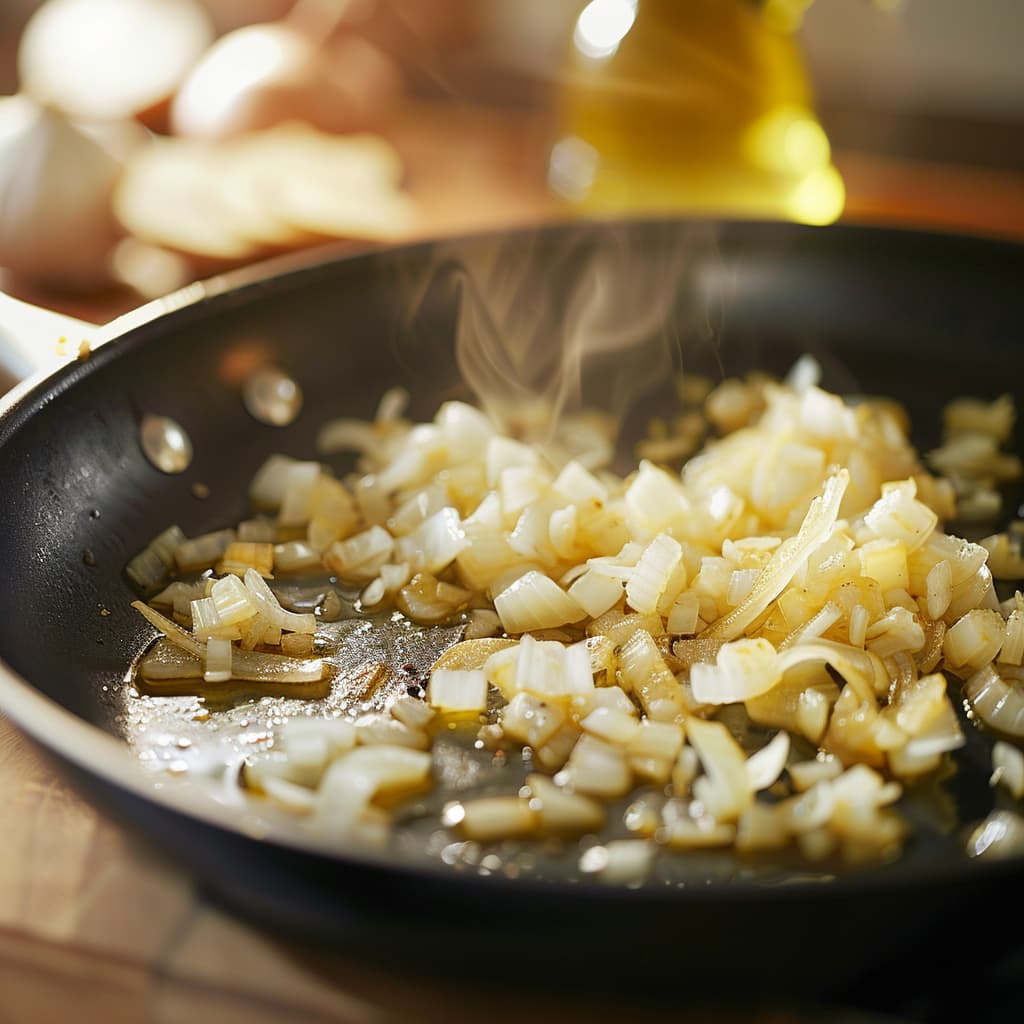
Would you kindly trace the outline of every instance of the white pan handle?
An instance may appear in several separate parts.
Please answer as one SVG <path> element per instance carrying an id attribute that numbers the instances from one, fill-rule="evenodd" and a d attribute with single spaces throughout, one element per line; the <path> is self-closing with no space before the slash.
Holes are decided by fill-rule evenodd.
<path id="1" fill-rule="evenodd" d="M 25 303 L 0 292 L 0 394 L 24 378 L 54 369 L 77 356 L 80 344 L 97 331 L 96 325 Z"/>

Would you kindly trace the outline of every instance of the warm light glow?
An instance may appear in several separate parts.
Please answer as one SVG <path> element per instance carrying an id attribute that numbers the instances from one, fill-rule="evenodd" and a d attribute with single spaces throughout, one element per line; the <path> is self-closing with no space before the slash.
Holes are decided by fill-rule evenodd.
<path id="1" fill-rule="evenodd" d="M 809 224 L 822 225 L 834 222 L 842 213 L 845 203 L 845 187 L 842 179 L 835 167 L 830 165 L 810 172 L 792 192 L 787 203 L 789 215 L 796 221 Z"/>
<path id="2" fill-rule="evenodd" d="M 596 59 L 609 57 L 616 52 L 620 44 L 632 27 L 636 17 L 637 0 L 592 0 L 581 12 L 577 21 L 574 36 L 574 43 L 579 52 L 588 57 Z"/>
<path id="3" fill-rule="evenodd" d="M 549 185 L 554 192 L 571 201 L 580 201 L 586 198 L 593 185 L 600 157 L 594 147 L 578 137 L 570 136 L 557 141 L 552 148 L 550 156 L 548 174 Z"/>
<path id="4" fill-rule="evenodd" d="M 776 173 L 802 176 L 813 170 L 828 167 L 831 154 L 829 141 L 823 129 L 809 112 L 796 106 L 776 110 L 757 121 L 747 132 L 744 141 L 744 149 L 747 156 L 755 165 Z"/>

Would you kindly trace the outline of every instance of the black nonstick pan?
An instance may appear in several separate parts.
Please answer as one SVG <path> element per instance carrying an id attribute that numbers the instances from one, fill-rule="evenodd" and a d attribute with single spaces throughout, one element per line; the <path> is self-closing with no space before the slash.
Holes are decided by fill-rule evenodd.
<path id="1" fill-rule="evenodd" d="M 991 810 L 990 740 L 972 726 L 943 792 L 954 823 L 924 823 L 900 862 L 826 878 L 739 870 L 726 878 L 690 872 L 681 883 L 624 890 L 580 880 L 485 877 L 400 855 L 317 849 L 288 829 L 268 824 L 212 788 L 158 777 L 141 767 L 124 738 L 124 673 L 153 634 L 128 606 L 134 594 L 123 574 L 125 562 L 170 522 L 195 535 L 244 518 L 246 484 L 269 451 L 310 456 L 318 427 L 331 416 L 370 416 L 383 390 L 398 384 L 410 390 L 413 416 L 430 417 L 440 400 L 469 394 L 455 351 L 462 309 L 462 329 L 534 345 L 508 384 L 510 395 L 546 379 L 581 301 L 598 289 L 622 336 L 586 362 L 581 379 L 585 400 L 613 405 L 634 428 L 668 401 L 674 370 L 730 375 L 755 367 L 781 373 L 804 351 L 816 354 L 833 391 L 893 395 L 908 406 L 922 447 L 937 442 L 941 404 L 958 395 L 1020 394 L 1024 362 L 1024 250 L 1009 243 L 865 228 L 651 221 L 555 227 L 249 270 L 150 306 L 100 332 L 91 355 L 9 395 L 0 409 L 0 603 L 0 708 L 97 800 L 182 862 L 223 903 L 279 933 L 425 969 L 452 964 L 479 980 L 500 976 L 627 993 L 672 989 L 684 996 L 832 996 L 880 1004 L 883 991 L 948 988 L 952 996 L 971 991 L 970 963 L 992 962 L 1018 941 L 1024 859 L 977 863 L 964 856 L 962 829 Z M 240 399 L 246 374 L 269 363 L 289 372 L 306 394 L 302 415 L 283 429 L 255 421 Z M 196 453 L 186 472 L 169 476 L 150 465 L 139 446 L 139 427 L 147 412 L 171 417 L 187 430 Z"/>

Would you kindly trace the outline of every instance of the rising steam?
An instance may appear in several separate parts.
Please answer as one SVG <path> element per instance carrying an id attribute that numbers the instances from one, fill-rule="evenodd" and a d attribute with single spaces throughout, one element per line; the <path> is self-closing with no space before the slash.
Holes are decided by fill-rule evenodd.
<path id="1" fill-rule="evenodd" d="M 563 414 L 593 405 L 621 417 L 641 396 L 664 384 L 679 365 L 679 347 L 684 331 L 676 306 L 693 251 L 705 248 L 708 240 L 680 234 L 678 226 L 670 243 L 661 235 L 610 226 L 598 232 L 521 236 L 475 245 L 471 256 L 452 263 L 459 288 L 459 310 L 455 342 L 456 359 L 462 378 L 492 417 L 507 426 L 527 407 L 541 411 L 551 430 Z"/>

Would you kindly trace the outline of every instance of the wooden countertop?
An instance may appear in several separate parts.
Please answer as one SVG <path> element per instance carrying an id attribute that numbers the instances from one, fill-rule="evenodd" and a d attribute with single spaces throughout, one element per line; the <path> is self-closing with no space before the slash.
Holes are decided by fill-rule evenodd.
<path id="1" fill-rule="evenodd" d="M 0 1017 L 17 1021 L 125 1021 L 314 1022 L 488 1021 L 552 1020 L 679 1019 L 677 1014 L 639 1014 L 632 1008 L 502 993 L 500 997 L 410 977 L 289 946 L 214 909 L 175 866 L 66 787 L 14 728 L 0 721 Z M 413 191 L 429 214 L 427 229 L 434 234 L 542 220 L 560 212 L 543 188 L 542 163 L 543 126 L 529 115 L 429 110 L 405 123 L 397 142 L 410 166 Z M 912 162 L 855 153 L 839 153 L 836 160 L 848 184 L 847 218 L 1024 238 L 1024 174 Z M 120 292 L 80 302 L 28 295 L 86 319 L 102 321 L 131 305 L 138 297 Z"/>

